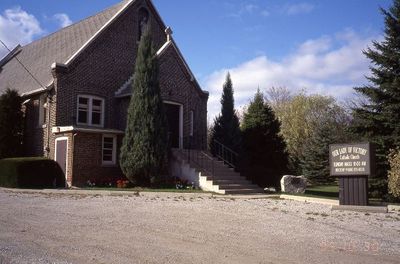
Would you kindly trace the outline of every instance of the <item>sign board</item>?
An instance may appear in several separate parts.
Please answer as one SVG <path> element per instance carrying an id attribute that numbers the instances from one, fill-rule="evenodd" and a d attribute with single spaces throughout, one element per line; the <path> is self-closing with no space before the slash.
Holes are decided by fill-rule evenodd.
<path id="1" fill-rule="evenodd" d="M 329 157 L 330 161 L 330 176 L 350 176 L 363 175 L 367 176 L 371 175 L 373 167 L 373 150 L 370 143 L 354 143 L 350 144 L 336 144 L 330 145 Z"/>

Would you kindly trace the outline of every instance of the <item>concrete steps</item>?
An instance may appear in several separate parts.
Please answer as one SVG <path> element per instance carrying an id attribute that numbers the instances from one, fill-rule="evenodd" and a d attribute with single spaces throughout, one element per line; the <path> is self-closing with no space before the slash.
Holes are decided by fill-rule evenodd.
<path id="1" fill-rule="evenodd" d="M 240 189 L 233 189 L 225 190 L 224 194 L 230 195 L 239 194 L 263 194 L 263 192 L 261 188 L 256 189 L 252 188 L 242 188 Z"/>
<path id="2" fill-rule="evenodd" d="M 215 179 L 213 180 L 214 184 L 220 185 L 235 184 L 248 184 L 249 182 L 248 180 L 244 179 Z"/>
<path id="3" fill-rule="evenodd" d="M 180 159 L 180 161 L 194 169 L 199 174 L 199 185 L 203 190 L 215 192 L 221 194 L 227 194 L 231 195 L 238 194 L 262 194 L 263 190 L 240 175 L 240 173 L 236 172 L 231 168 L 215 158 L 211 157 L 210 154 L 199 151 L 194 151 L 192 157 L 197 157 L 195 162 L 192 158 L 189 163 L 187 156 L 188 154 L 187 150 L 182 150 L 174 149 L 172 153 L 175 158 Z M 204 164 L 205 168 L 203 168 L 198 164 Z"/>
<path id="4" fill-rule="evenodd" d="M 258 189 L 258 186 L 253 184 L 245 183 L 236 183 L 232 184 L 220 184 L 219 187 L 220 189 L 227 190 L 247 189 Z"/>

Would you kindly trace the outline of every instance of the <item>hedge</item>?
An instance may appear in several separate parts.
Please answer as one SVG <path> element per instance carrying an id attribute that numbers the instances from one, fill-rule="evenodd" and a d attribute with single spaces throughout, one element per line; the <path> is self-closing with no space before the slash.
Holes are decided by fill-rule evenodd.
<path id="1" fill-rule="evenodd" d="M 22 158 L 13 158 L 0 160 L 0 186 L 10 188 L 65 188 L 65 177 L 63 172 L 59 165 L 53 160 L 36 157 L 26 157 Z"/>

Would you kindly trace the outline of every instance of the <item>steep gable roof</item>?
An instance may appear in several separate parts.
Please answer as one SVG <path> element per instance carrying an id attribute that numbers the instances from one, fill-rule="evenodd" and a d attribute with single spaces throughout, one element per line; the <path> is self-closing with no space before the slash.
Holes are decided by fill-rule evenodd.
<path id="1" fill-rule="evenodd" d="M 69 62 L 91 39 L 119 13 L 135 0 L 123 0 L 123 1 L 93 16 L 87 18 L 36 41 L 22 47 L 12 58 L 7 60 L 4 65 L 0 65 L 0 94 L 7 88 L 17 89 L 21 95 L 27 93 L 40 89 L 39 85 L 19 63 L 16 58 L 23 63 L 43 86 L 48 86 L 52 84 L 51 66 L 54 62 L 65 63 Z"/>
<path id="2" fill-rule="evenodd" d="M 184 67 L 189 76 L 191 81 L 194 82 L 195 86 L 202 96 L 209 96 L 209 93 L 207 91 L 203 91 L 197 81 L 194 75 L 188 65 L 182 54 L 176 44 L 174 40 L 171 38 L 172 39 L 166 41 L 164 45 L 156 52 L 156 56 L 159 57 L 163 56 L 168 48 L 173 48 L 174 50 L 177 54 L 180 61 Z M 134 76 L 131 76 L 115 93 L 115 98 L 130 97 L 132 94 L 132 85 L 134 81 Z"/>

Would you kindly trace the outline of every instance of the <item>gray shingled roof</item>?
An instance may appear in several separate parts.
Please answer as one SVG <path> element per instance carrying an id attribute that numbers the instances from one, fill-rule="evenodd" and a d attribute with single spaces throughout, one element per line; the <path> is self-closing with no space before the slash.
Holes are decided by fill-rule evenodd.
<path id="1" fill-rule="evenodd" d="M 62 29 L 41 39 L 35 41 L 23 47 L 21 51 L 13 58 L 0 68 L 0 94 L 7 88 L 16 89 L 21 94 L 33 91 L 39 89 L 39 85 L 22 67 L 15 58 L 17 57 L 45 87 L 52 82 L 51 68 L 51 64 L 55 62 L 64 63 L 76 52 L 104 25 L 130 0 L 123 0 L 123 1 L 93 16 L 87 18 L 79 22 Z"/>

